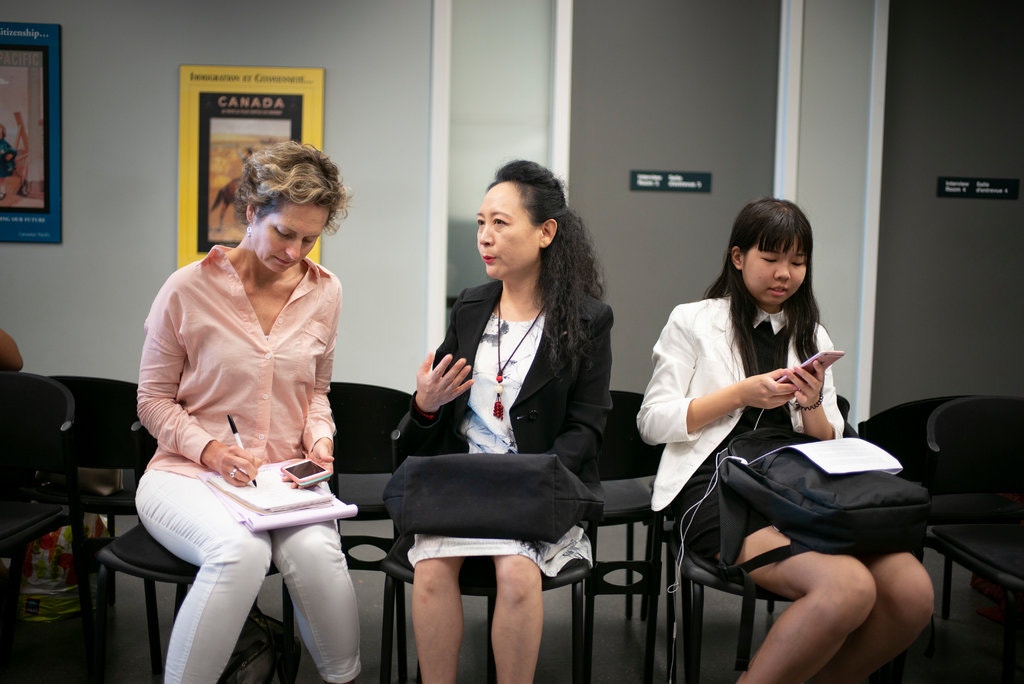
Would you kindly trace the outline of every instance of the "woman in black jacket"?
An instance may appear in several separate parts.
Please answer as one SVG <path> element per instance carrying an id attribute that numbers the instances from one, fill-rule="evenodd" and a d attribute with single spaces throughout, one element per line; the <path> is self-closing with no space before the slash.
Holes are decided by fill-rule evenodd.
<path id="1" fill-rule="evenodd" d="M 612 309 L 601 301 L 603 291 L 594 250 L 583 222 L 566 204 L 563 187 L 550 171 L 532 162 L 515 161 L 500 168 L 477 213 L 477 245 L 487 273 L 495 282 L 465 290 L 454 303 L 445 340 L 421 365 L 404 440 L 419 453 L 554 453 L 585 483 L 598 483 L 597 459 L 606 417 L 611 407 L 610 389 Z M 494 559 L 498 587 L 492 637 L 499 682 L 532 682 L 538 654 L 543 620 L 541 573 L 553 575 L 571 559 L 591 560 L 589 540 L 578 526 L 553 544 L 529 540 L 473 539 L 418 535 L 408 557 L 414 566 L 413 619 L 421 670 L 425 682 L 455 682 L 463 619 L 458 575 L 467 556 L 488 556 Z"/>

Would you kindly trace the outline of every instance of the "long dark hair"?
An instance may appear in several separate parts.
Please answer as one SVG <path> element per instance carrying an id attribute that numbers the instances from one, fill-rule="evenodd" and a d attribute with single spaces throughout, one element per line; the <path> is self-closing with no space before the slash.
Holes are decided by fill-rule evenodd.
<path id="1" fill-rule="evenodd" d="M 555 368 L 564 358 L 575 369 L 586 354 L 589 336 L 583 322 L 583 306 L 586 296 L 603 299 L 604 290 L 598 262 L 591 238 L 580 216 L 567 205 L 563 184 L 550 170 L 534 162 L 518 160 L 507 163 L 498 170 L 488 190 L 503 182 L 513 183 L 518 190 L 524 207 L 535 226 L 553 218 L 557 224 L 557 231 L 550 244 L 541 251 L 541 267 L 538 288 L 545 317 L 544 335 L 551 364 Z"/>
<path id="2" fill-rule="evenodd" d="M 705 298 L 729 297 L 733 331 L 739 347 L 746 374 L 750 376 L 759 373 L 753 338 L 753 321 L 757 311 L 757 304 L 743 282 L 742 272 L 733 265 L 731 254 L 734 246 L 744 253 L 753 248 L 770 252 L 785 252 L 794 246 L 806 256 L 806 270 L 803 283 L 783 304 L 787 322 L 783 332 L 787 349 L 792 340 L 801 359 L 806 359 L 817 352 L 815 332 L 821 315 L 812 289 L 812 263 L 813 239 L 810 223 L 800 208 L 790 201 L 766 197 L 751 201 L 740 211 L 735 220 L 720 275 L 705 291 Z"/>

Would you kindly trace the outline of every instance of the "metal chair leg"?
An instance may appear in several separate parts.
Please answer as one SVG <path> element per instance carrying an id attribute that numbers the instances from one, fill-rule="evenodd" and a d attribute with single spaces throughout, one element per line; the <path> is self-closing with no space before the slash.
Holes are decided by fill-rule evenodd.
<path id="1" fill-rule="evenodd" d="M 391 672 L 394 629 L 396 580 L 385 574 L 384 595 L 382 614 L 382 627 L 380 673 L 380 684 L 391 684 Z"/>
<path id="2" fill-rule="evenodd" d="M 282 612 L 283 634 L 283 670 L 287 676 L 297 664 L 292 662 L 293 656 L 294 632 L 294 605 L 292 601 L 286 584 L 282 581 Z M 292 680 L 281 683 L 284 684 L 293 684 Z"/>
<path id="3" fill-rule="evenodd" d="M 407 646 L 406 594 L 406 586 L 403 582 L 394 595 L 395 607 L 394 611 L 396 630 L 397 661 L 398 679 L 403 682 L 408 680 Z"/>
<path id="4" fill-rule="evenodd" d="M 634 560 L 634 523 L 626 523 L 626 541 L 625 558 L 628 562 Z M 632 618 L 633 608 L 633 596 L 630 594 L 624 594 L 625 604 L 625 616 L 628 621 Z M 627 586 L 633 584 L 633 571 L 627 567 L 625 582 Z"/>
<path id="5" fill-rule="evenodd" d="M 155 581 L 146 579 L 144 583 L 144 589 L 151 667 L 151 673 L 155 675 L 163 675 L 163 663 L 156 594 Z M 178 605 L 176 602 L 175 611 L 176 615 Z"/>
<path id="6" fill-rule="evenodd" d="M 5 596 L 0 621 L 0 664 L 9 663 L 13 652 L 13 634 L 16 622 L 17 608 L 19 604 L 19 598 L 22 572 L 21 574 L 22 563 L 12 561 L 10 565 Z M 24 559 L 28 545 L 22 545 L 12 551 L 11 559 Z"/>
<path id="7" fill-rule="evenodd" d="M 572 650 L 573 670 L 572 679 L 574 684 L 584 684 L 584 596 L 584 589 L 582 581 L 571 586 L 572 594 Z"/>
<path id="8" fill-rule="evenodd" d="M 1003 618 L 1003 646 L 1002 679 L 1003 684 L 1010 684 L 1014 681 L 1016 665 L 1015 647 L 1016 643 L 1016 627 L 1019 618 L 1017 608 L 1017 595 L 1009 589 L 1004 589 L 1005 608 Z"/>
<path id="9" fill-rule="evenodd" d="M 486 662 L 487 680 L 488 684 L 496 684 L 497 679 L 495 658 L 492 637 L 493 621 L 496 601 L 494 596 L 487 596 L 487 628 L 485 636 L 486 642 Z"/>
<path id="10" fill-rule="evenodd" d="M 105 663 L 107 628 L 107 593 L 110 586 L 110 573 L 105 565 L 100 564 L 97 571 L 97 602 L 95 614 L 95 635 L 93 663 L 93 672 L 90 680 L 92 684 L 103 684 L 105 677 Z"/>

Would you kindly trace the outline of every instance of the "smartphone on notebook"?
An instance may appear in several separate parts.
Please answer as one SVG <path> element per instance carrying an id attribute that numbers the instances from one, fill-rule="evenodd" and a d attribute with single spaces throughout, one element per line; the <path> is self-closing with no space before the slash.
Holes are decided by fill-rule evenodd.
<path id="1" fill-rule="evenodd" d="M 320 465 L 310 460 L 304 460 L 287 466 L 282 467 L 282 471 L 285 476 L 294 482 L 300 487 L 307 487 L 329 478 L 331 473 Z"/>
<path id="2" fill-rule="evenodd" d="M 813 361 L 820 361 L 825 370 L 840 358 L 845 355 L 844 351 L 833 350 L 819 351 L 800 365 L 800 367 L 809 371 L 813 371 Z M 777 382 L 784 383 L 790 382 L 787 376 L 783 375 Z"/>

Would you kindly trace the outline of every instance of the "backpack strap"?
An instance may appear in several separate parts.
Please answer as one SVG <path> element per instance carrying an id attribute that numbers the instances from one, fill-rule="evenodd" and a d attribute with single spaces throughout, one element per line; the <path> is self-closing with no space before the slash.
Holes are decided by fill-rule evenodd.
<path id="1" fill-rule="evenodd" d="M 740 671 L 746 670 L 749 664 L 752 645 L 753 625 L 757 588 L 749 573 L 756 569 L 785 559 L 809 549 L 794 543 L 767 551 L 740 564 L 736 564 L 747 530 L 750 506 L 744 498 L 730 487 L 719 482 L 720 572 L 727 581 L 744 585 L 735 670 Z M 766 455 L 770 458 L 788 446 L 817 440 L 812 437 L 781 428 L 761 428 L 733 436 L 728 445 L 729 456 L 720 462 L 720 476 L 727 479 L 729 471 L 741 476 L 743 471 L 750 468 L 748 462 L 762 461 Z"/>
<path id="2" fill-rule="evenodd" d="M 753 634 L 753 622 L 757 588 L 749 573 L 753 570 L 769 564 L 781 561 L 799 552 L 790 544 L 767 551 L 752 558 L 741 564 L 721 567 L 722 574 L 730 581 L 742 583 L 743 587 L 743 593 L 739 634 L 737 642 L 737 652 L 735 664 L 735 671 L 745 671 L 749 665 Z"/>

